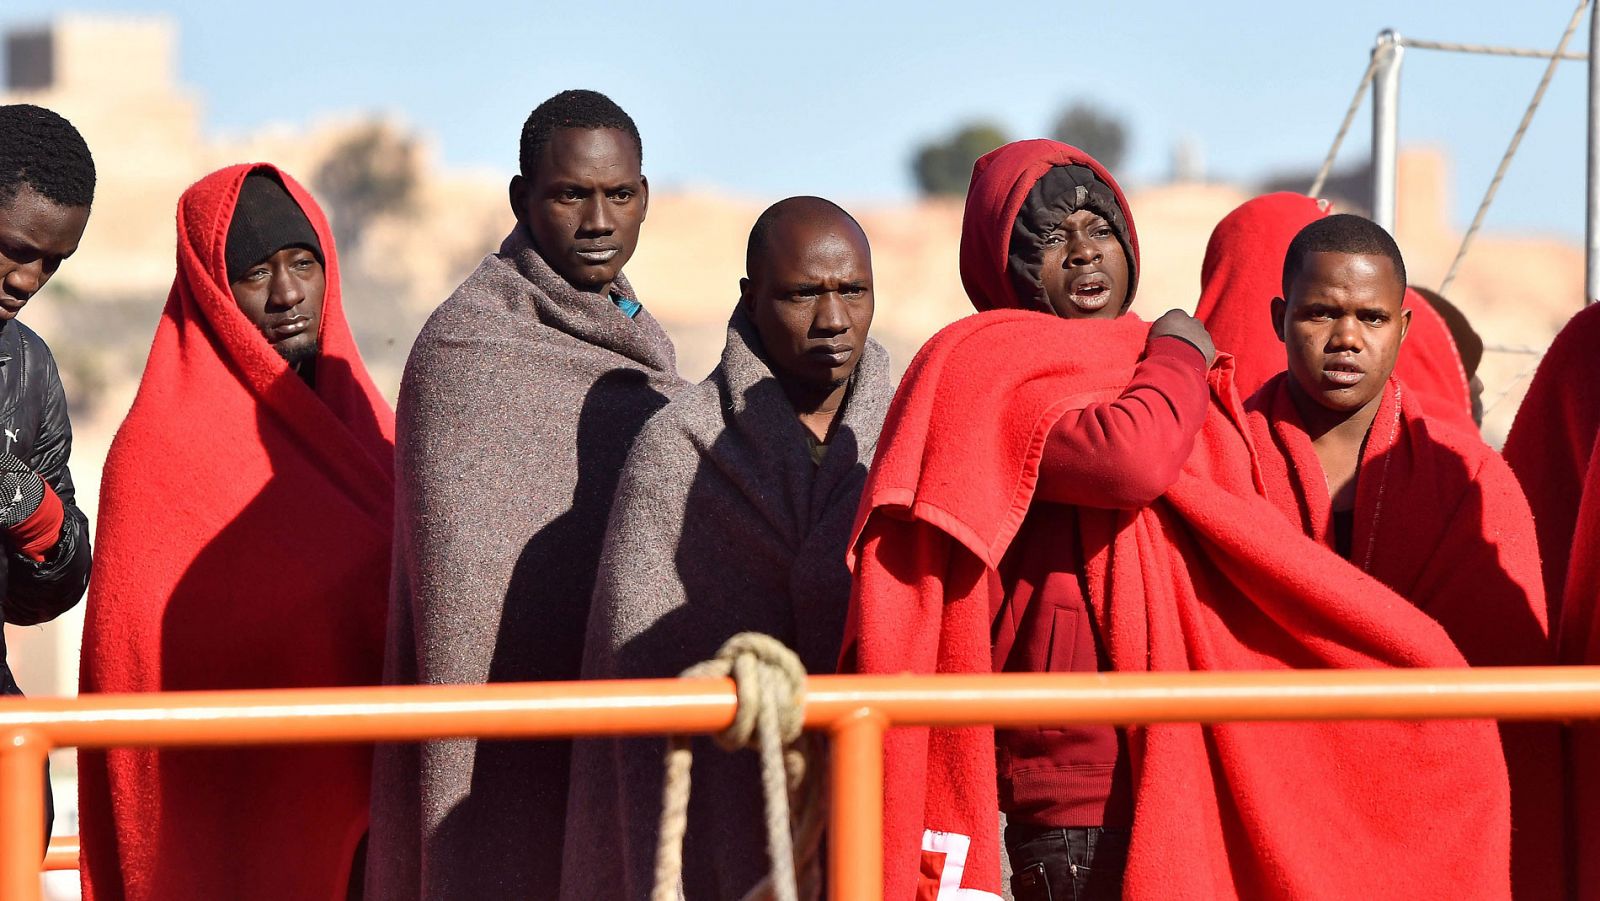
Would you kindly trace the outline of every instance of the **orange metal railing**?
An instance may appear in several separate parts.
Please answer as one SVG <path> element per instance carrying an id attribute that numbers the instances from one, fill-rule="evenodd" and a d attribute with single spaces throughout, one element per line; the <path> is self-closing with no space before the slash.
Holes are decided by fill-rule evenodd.
<path id="1" fill-rule="evenodd" d="M 830 883 L 835 900 L 881 900 L 882 754 L 884 732 L 890 726 L 971 726 L 1030 727 L 1061 724 L 1384 719 L 1495 719 L 1548 720 L 1600 718 L 1600 667 L 1443 670 L 1281 671 L 1262 673 L 1101 674 L 928 676 L 818 676 L 808 682 L 805 725 L 831 735 Z M 474 736 L 500 738 L 711 733 L 731 725 L 736 702 L 729 680 L 703 679 L 106 695 L 0 701 L 0 881 L 0 900 L 37 901 L 42 840 L 43 756 L 53 747 L 235 745 L 397 741 Z M 54 859 L 64 862 L 75 848 L 75 839 L 65 839 Z"/>

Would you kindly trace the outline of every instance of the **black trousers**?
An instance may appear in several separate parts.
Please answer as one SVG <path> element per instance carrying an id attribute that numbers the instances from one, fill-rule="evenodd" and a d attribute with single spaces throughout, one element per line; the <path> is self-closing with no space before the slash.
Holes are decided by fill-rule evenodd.
<path id="1" fill-rule="evenodd" d="M 1007 824 L 1005 842 L 1013 873 L 1010 887 L 1015 901 L 1120 901 L 1128 852 L 1129 830 L 1103 827 L 1073 828 L 1046 828 L 1017 824 Z"/>

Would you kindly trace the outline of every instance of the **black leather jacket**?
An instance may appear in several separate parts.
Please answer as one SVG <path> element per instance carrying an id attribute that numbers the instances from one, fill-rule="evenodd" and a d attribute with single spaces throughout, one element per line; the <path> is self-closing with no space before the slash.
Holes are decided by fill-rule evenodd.
<path id="1" fill-rule="evenodd" d="M 18 554 L 0 532 L 0 579 L 4 585 L 3 613 L 6 624 L 33 625 L 53 619 L 73 606 L 83 597 L 90 576 L 91 558 L 87 518 L 78 507 L 67 461 L 71 450 L 71 429 L 65 396 L 53 356 L 42 338 L 21 323 L 13 320 L 0 326 L 0 447 L 24 461 L 48 482 L 63 503 L 64 519 L 58 544 L 41 563 Z M 0 693 L 21 694 L 4 659 L 4 638 L 0 632 Z"/>

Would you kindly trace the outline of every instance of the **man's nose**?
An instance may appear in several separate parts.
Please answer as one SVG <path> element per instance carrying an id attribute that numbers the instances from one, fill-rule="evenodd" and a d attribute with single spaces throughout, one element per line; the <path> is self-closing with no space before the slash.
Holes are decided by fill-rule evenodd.
<path id="1" fill-rule="evenodd" d="M 1098 260 L 1100 256 L 1098 249 L 1094 241 L 1085 236 L 1071 239 L 1068 250 L 1068 257 L 1070 266 L 1077 267 L 1088 265 Z"/>
<path id="2" fill-rule="evenodd" d="M 1363 345 L 1360 325 L 1354 317 L 1340 317 L 1335 322 L 1329 337 L 1329 348 L 1344 351 L 1359 351 Z"/>
<path id="3" fill-rule="evenodd" d="M 611 234 L 615 227 L 613 212 L 604 198 L 597 198 L 584 205 L 582 218 L 580 222 L 580 233 L 585 235 L 598 236 Z"/>
<path id="4" fill-rule="evenodd" d="M 300 279 L 287 271 L 274 272 L 271 292 L 269 298 L 273 306 L 280 309 L 292 309 L 305 300 L 306 296 L 305 288 Z"/>
<path id="5" fill-rule="evenodd" d="M 42 260 L 35 261 L 17 266 L 4 276 L 4 283 L 8 294 L 25 300 L 38 291 L 46 279 Z"/>
<path id="6" fill-rule="evenodd" d="M 850 321 L 845 301 L 838 292 L 830 291 L 819 296 L 813 323 L 813 331 L 828 335 L 838 335 L 850 329 Z"/>

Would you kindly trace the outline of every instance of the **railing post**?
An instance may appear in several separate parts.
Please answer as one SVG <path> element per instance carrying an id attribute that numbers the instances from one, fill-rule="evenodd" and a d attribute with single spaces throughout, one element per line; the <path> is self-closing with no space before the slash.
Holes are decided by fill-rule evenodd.
<path id="1" fill-rule="evenodd" d="M 831 796 L 829 852 L 829 881 L 833 901 L 883 901 L 883 769 L 884 737 L 888 722 L 883 715 L 864 707 L 836 721 L 831 728 Z"/>
<path id="2" fill-rule="evenodd" d="M 1585 300 L 1589 305 L 1600 301 L 1600 64 L 1600 17 L 1594 3 L 1590 3 L 1590 41 L 1588 63 L 1587 209 L 1586 216 L 1586 263 Z"/>
<path id="3" fill-rule="evenodd" d="M 44 779 L 48 744 L 40 734 L 31 730 L 17 730 L 0 734 L 0 897 L 8 901 L 38 901 L 40 894 L 40 869 L 45 849 L 43 817 Z"/>
<path id="4" fill-rule="evenodd" d="M 1373 81 L 1373 117 L 1371 162 L 1373 183 L 1372 219 L 1393 235 L 1396 228 L 1398 128 L 1400 73 L 1404 50 L 1400 35 L 1391 29 L 1379 34 L 1372 54 L 1378 62 Z"/>

